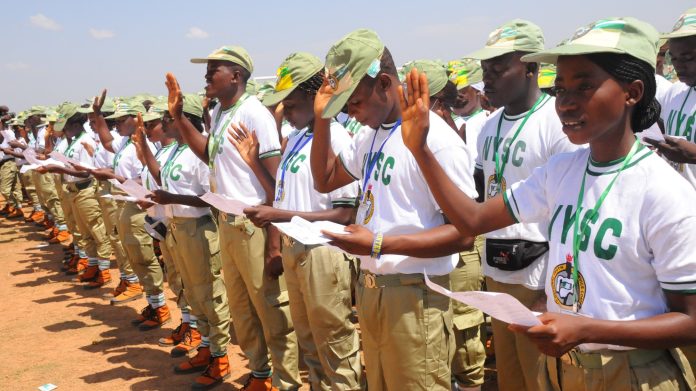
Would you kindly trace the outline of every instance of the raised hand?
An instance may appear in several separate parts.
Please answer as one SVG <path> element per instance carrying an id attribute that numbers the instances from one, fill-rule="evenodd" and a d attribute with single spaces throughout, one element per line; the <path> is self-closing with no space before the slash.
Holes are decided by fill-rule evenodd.
<path id="1" fill-rule="evenodd" d="M 405 96 L 402 85 L 398 87 L 402 119 L 401 127 L 403 140 L 406 147 L 413 153 L 425 146 L 429 127 L 429 91 L 427 78 L 424 73 L 420 73 L 417 69 L 413 68 L 405 77 L 407 86 L 407 91 Z"/>
<path id="2" fill-rule="evenodd" d="M 315 97 L 314 102 L 314 112 L 316 118 L 321 118 L 323 112 L 325 108 L 328 104 L 333 95 L 333 88 L 329 85 L 328 80 L 325 75 L 324 80 Z"/>
<path id="3" fill-rule="evenodd" d="M 145 164 L 145 158 L 142 150 L 146 147 L 145 144 L 146 137 L 144 124 L 142 116 L 139 112 L 136 119 L 136 127 L 135 131 L 132 136 L 132 140 L 134 145 L 136 149 L 136 154 L 138 159 L 141 163 Z"/>
<path id="4" fill-rule="evenodd" d="M 247 165 L 251 166 L 258 161 L 259 151 L 259 142 L 255 132 L 250 132 L 246 126 L 242 123 L 237 124 L 239 125 L 231 124 L 228 130 L 228 141 L 233 144 L 238 151 L 240 155 Z"/>
<path id="5" fill-rule="evenodd" d="M 168 109 L 170 114 L 174 120 L 178 120 L 182 117 L 183 113 L 183 95 L 180 88 L 178 81 L 172 73 L 166 73 L 166 84 L 168 91 Z"/>
<path id="6" fill-rule="evenodd" d="M 106 98 L 107 92 L 106 88 L 102 92 L 100 97 L 95 97 L 92 107 L 93 111 L 95 115 L 99 115 L 101 112 L 101 108 L 102 108 Z"/>

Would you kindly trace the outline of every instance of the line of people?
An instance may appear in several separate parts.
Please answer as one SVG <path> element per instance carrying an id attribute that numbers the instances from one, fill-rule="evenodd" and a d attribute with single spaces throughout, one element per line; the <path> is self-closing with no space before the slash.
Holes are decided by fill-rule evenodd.
<path id="1" fill-rule="evenodd" d="M 693 372 L 696 317 L 696 261 L 689 259 L 696 249 L 688 234 L 696 222 L 696 211 L 689 202 L 695 191 L 696 146 L 694 136 L 696 68 L 696 9 L 689 9 L 662 39 L 651 25 L 633 18 L 606 18 L 580 28 L 555 48 L 545 49 L 543 31 L 531 21 L 515 19 L 493 30 L 483 48 L 447 64 L 419 59 L 397 67 L 391 53 L 374 31 L 360 28 L 333 44 L 324 61 L 306 52 L 293 52 L 279 64 L 275 85 L 256 90 L 252 83 L 253 61 L 242 46 L 225 46 L 191 62 L 206 65 L 204 94 L 183 94 L 174 74 L 166 74 L 167 97 L 108 98 L 106 90 L 88 104 L 66 102 L 52 109 L 35 106 L 13 118 L 2 112 L 0 182 L 7 218 L 21 218 L 25 194 L 33 207 L 26 220 L 46 227 L 48 241 L 66 246 L 65 271 L 88 289 L 104 288 L 111 280 L 111 258 L 119 268 L 118 284 L 106 296 L 114 306 L 146 297 L 147 305 L 131 323 L 144 331 L 157 329 L 171 320 L 164 289 L 165 276 L 183 322 L 158 342 L 182 360 L 173 367 L 176 374 L 196 373 L 192 388 L 209 389 L 230 378 L 229 346 L 231 326 L 251 372 L 244 390 L 292 390 L 300 388 L 299 361 L 307 365 L 312 390 L 450 390 L 477 390 L 483 385 L 486 354 L 483 312 L 427 289 L 424 277 L 453 291 L 487 290 L 512 295 L 529 309 L 541 312 L 539 326 L 527 327 L 491 320 L 499 390 L 684 390 L 696 388 Z M 348 225 L 344 234 L 324 232 L 331 246 L 304 245 L 273 226 L 296 217 Z M 199 197 L 211 191 L 252 206 L 239 215 L 217 211 Z M 146 199 L 129 199 L 119 185 L 134 180 L 150 191 Z M 665 52 L 680 82 L 661 76 Z M 71 160 L 69 164 L 43 163 L 54 151 Z M 360 332 L 353 321 L 355 305 Z M 650 139 L 663 132 L 664 140 Z"/>

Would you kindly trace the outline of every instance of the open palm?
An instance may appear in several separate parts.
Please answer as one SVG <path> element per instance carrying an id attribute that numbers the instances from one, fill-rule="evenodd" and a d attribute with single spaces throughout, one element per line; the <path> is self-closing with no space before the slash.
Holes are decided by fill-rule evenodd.
<path id="1" fill-rule="evenodd" d="M 400 97 L 400 104 L 402 115 L 402 135 L 404 143 L 409 150 L 413 151 L 425 145 L 429 128 L 429 91 L 427 77 L 414 68 L 406 76 L 407 89 L 405 95 L 402 86 L 399 86 Z"/>

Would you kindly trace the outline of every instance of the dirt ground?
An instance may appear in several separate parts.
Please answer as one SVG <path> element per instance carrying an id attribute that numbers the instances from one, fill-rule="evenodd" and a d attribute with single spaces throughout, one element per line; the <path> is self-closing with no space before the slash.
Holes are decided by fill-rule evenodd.
<path id="1" fill-rule="evenodd" d="M 0 324 L 0 334 L 4 339 L 3 349 L 5 358 L 0 368 L 0 390 L 35 390 L 43 384 L 50 383 L 57 385 L 59 390 L 185 390 L 196 375 L 175 375 L 172 370 L 173 365 L 183 359 L 169 357 L 169 348 L 158 346 L 157 339 L 166 335 L 179 324 L 178 313 L 163 329 L 141 332 L 129 323 L 146 304 L 145 299 L 113 307 L 101 296 L 109 289 L 85 290 L 59 270 L 63 253 L 61 245 L 46 245 L 41 228 L 18 220 L 10 220 L 0 217 L 0 261 L 3 271 L 0 275 L 0 312 L 6 317 Z M 228 350 L 233 371 L 231 379 L 215 390 L 234 390 L 240 388 L 247 376 L 246 361 L 237 345 L 231 345 Z M 492 391 L 496 389 L 493 371 L 487 370 L 485 391 Z M 167 291 L 169 308 L 175 308 L 171 293 Z M 118 269 L 112 269 L 112 276 L 118 276 Z M 306 372 L 302 371 L 303 379 L 306 383 Z M 108 287 L 115 286 L 116 281 L 112 281 Z"/>

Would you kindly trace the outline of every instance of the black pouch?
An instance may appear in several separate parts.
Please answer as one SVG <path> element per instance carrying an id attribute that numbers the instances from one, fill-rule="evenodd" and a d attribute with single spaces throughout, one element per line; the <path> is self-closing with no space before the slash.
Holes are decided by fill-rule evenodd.
<path id="1" fill-rule="evenodd" d="M 524 269 L 534 261 L 548 251 L 549 247 L 548 242 L 535 242 L 517 239 L 486 239 L 486 261 L 488 265 L 506 271 L 515 271 Z"/>

